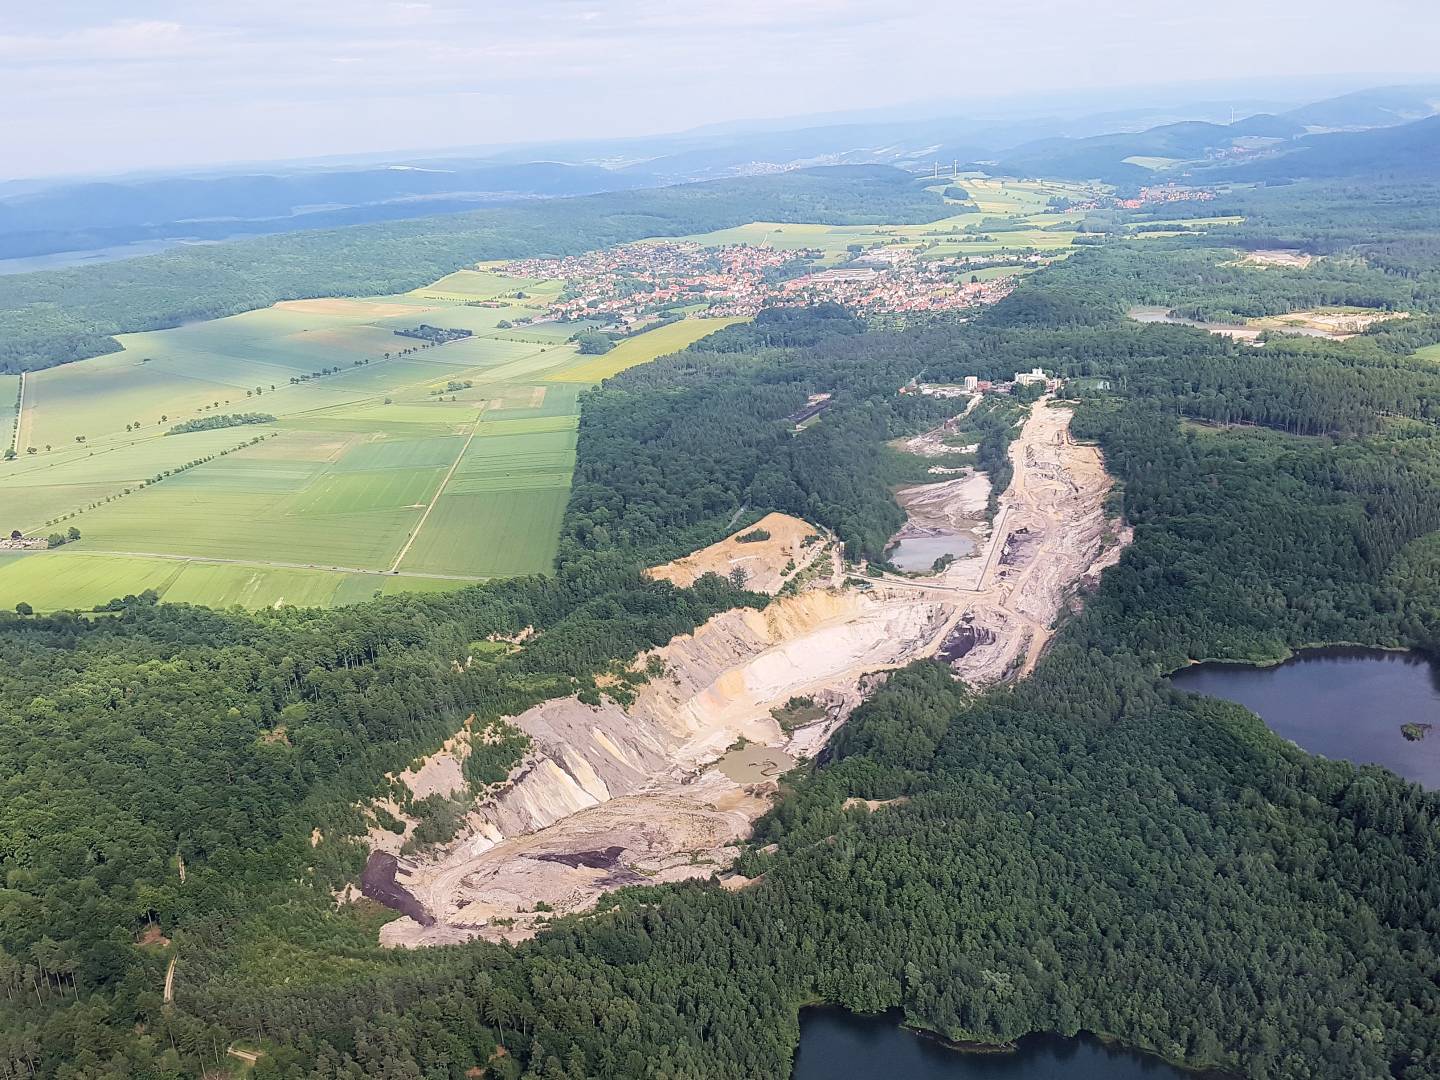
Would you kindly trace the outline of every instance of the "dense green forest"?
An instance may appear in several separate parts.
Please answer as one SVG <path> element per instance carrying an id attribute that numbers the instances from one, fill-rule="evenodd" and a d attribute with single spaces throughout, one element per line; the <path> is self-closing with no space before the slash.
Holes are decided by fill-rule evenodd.
<path id="1" fill-rule="evenodd" d="M 1440 649 L 1440 450 L 1433 364 L 1410 355 L 1433 339 L 1417 284 L 1431 269 L 1380 264 L 1353 245 L 1398 242 L 1379 227 L 1337 251 L 1377 295 L 1408 287 L 1416 318 L 1342 342 L 1274 336 L 1259 349 L 1181 326 L 1141 326 L 1124 317 L 1131 304 L 1202 302 L 1207 265 L 1227 303 L 1268 304 L 1275 289 L 1308 306 L 1304 273 L 1223 267 L 1272 225 L 1210 239 L 1108 241 L 1029 278 L 1010 298 L 975 319 L 869 332 L 838 308 L 772 314 L 607 381 L 583 400 L 576 480 L 555 574 L 430 597 L 397 597 L 338 611 L 216 612 L 133 599 L 96 621 L 65 615 L 0 620 L 0 983 L 0 1059 L 13 1075 L 170 1078 L 219 1068 L 232 1041 L 263 1050 L 255 1077 L 616 1077 L 786 1076 L 802 1004 L 824 1000 L 867 1012 L 900 1007 L 910 1021 L 955 1037 L 1000 1043 L 1034 1030 L 1095 1031 L 1183 1062 L 1257 1078 L 1427 1078 L 1440 1074 L 1440 798 L 1386 772 L 1304 755 L 1239 707 L 1171 691 L 1162 674 L 1194 657 L 1276 658 L 1302 642 L 1344 640 Z M 377 912 L 329 903 L 359 862 L 357 802 L 386 770 L 437 744 L 467 711 L 495 717 L 585 685 L 594 674 L 732 604 L 763 602 L 711 577 L 684 591 L 641 579 L 637 566 L 720 536 L 739 511 L 791 510 L 837 530 L 852 553 L 874 552 L 899 519 L 888 490 L 907 467 L 885 444 L 936 419 L 937 403 L 894 393 L 908 378 L 1001 377 L 1036 365 L 1088 380 L 1077 390 L 1076 434 L 1100 442 L 1135 539 L 1025 682 L 975 695 L 928 661 L 892 677 L 836 736 L 828 762 L 796 772 L 738 868 L 759 883 L 735 893 L 707 883 L 623 890 L 605 914 L 564 920 L 532 942 L 387 953 L 374 946 Z M 1335 190 L 1295 191 L 1329 236 L 1391 201 L 1390 228 L 1411 210 L 1379 194 L 1356 206 Z M 798 434 L 784 418 L 822 389 L 836 404 Z M 539 632 L 519 651 L 487 647 L 529 625 Z M 876 812 L 841 808 L 848 797 L 903 800 Z M 178 957 L 174 1005 L 160 995 L 169 957 Z"/>
<path id="2" fill-rule="evenodd" d="M 32 370 L 116 350 L 113 334 L 173 327 L 183 322 L 226 316 L 294 298 L 385 294 L 413 289 L 479 260 L 571 254 L 646 237 L 704 232 L 760 220 L 832 223 L 926 222 L 948 214 L 944 201 L 916 185 L 911 175 L 886 167 L 848 166 L 664 188 L 541 201 L 472 212 L 188 248 L 136 259 L 61 270 L 0 277 L 0 373 Z"/>

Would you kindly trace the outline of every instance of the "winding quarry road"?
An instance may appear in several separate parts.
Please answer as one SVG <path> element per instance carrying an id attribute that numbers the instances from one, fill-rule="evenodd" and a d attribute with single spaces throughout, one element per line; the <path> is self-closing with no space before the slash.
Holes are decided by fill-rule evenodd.
<path id="1" fill-rule="evenodd" d="M 1001 496 L 988 547 L 980 564 L 960 560 L 928 579 L 887 575 L 874 579 L 875 587 L 953 598 L 966 594 L 964 619 L 995 634 L 995 642 L 976 647 L 956 668 L 961 676 L 975 685 L 1030 674 L 1054 631 L 1054 624 L 1066 599 L 1082 578 L 1094 576 L 1117 559 L 1130 534 L 1122 527 L 1106 523 L 1102 505 L 1110 484 L 1098 448 L 1077 443 L 1068 431 L 1073 410 L 1053 403 L 1048 395 L 1036 402 L 1009 451 L 1013 470 L 1011 484 Z M 1106 546 L 1107 535 L 1116 542 Z"/>

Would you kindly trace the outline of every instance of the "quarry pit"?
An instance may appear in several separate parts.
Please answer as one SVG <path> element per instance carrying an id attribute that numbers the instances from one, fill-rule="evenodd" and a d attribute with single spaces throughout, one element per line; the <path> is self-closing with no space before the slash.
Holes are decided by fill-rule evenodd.
<path id="1" fill-rule="evenodd" d="M 483 938 L 515 941 L 531 936 L 555 915 L 590 911 L 606 892 L 627 885 L 723 876 L 792 763 L 812 758 L 887 672 L 922 658 L 941 657 L 959 677 L 977 688 L 1028 675 L 1077 589 L 1116 561 L 1130 533 L 1103 513 L 1111 483 L 1097 449 L 1070 437 L 1071 410 L 1044 397 L 1031 409 L 1010 449 L 1014 477 L 975 552 L 930 575 L 900 575 L 844 568 L 837 545 L 821 528 L 774 514 L 712 546 L 650 573 L 676 582 L 741 566 L 750 587 L 779 595 L 764 609 L 730 609 L 654 651 L 666 674 L 643 685 L 632 703 L 589 705 L 574 697 L 545 702 L 507 720 L 530 736 L 532 748 L 498 791 L 473 806 L 457 839 L 413 856 L 398 854 L 405 836 L 372 829 L 372 848 L 395 857 L 383 862 L 386 895 L 403 894 L 405 914 L 382 927 L 382 944 L 413 947 Z M 961 476 L 901 493 L 923 522 L 971 522 L 987 491 L 980 477 Z M 464 790 L 458 738 L 400 776 L 418 794 L 456 794 Z M 815 703 L 801 726 L 782 725 L 775 715 L 797 698 Z M 739 541 L 759 528 L 769 539 Z"/>

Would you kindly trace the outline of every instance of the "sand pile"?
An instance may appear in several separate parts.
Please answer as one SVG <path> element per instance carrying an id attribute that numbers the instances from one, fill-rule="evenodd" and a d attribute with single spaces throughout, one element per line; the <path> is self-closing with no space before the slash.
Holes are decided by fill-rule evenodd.
<path id="1" fill-rule="evenodd" d="M 745 586 L 753 591 L 775 595 L 789 579 L 819 556 L 826 545 L 822 530 L 800 519 L 780 513 L 770 513 L 754 524 L 737 531 L 727 538 L 675 561 L 648 569 L 646 573 L 654 579 L 669 581 L 680 587 L 687 587 L 705 573 L 714 573 L 730 578 L 737 570 L 744 575 Z M 740 540 L 768 532 L 768 538 Z"/>

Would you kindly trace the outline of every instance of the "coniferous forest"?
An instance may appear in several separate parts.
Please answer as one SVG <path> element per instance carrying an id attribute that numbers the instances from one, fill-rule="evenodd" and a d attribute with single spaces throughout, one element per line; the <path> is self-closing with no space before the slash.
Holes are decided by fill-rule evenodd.
<path id="1" fill-rule="evenodd" d="M 1305 643 L 1343 640 L 1440 652 L 1440 368 L 1416 352 L 1440 340 L 1437 247 L 1417 222 L 1440 192 L 1416 185 L 1381 193 L 1301 184 L 1244 194 L 1246 224 L 1178 238 L 1109 239 L 1033 276 L 983 315 L 874 331 L 837 308 L 769 314 L 607 381 L 584 398 L 575 482 L 555 574 L 325 611 L 217 612 L 126 597 L 103 614 L 0 619 L 0 1063 L 11 1077 L 194 1077 L 226 1067 L 230 1045 L 264 1050 L 250 1072 L 259 1078 L 786 1077 L 804 1003 L 888 1011 L 952 1038 L 999 1044 L 1033 1031 L 1093 1032 L 1180 1062 L 1256 1079 L 1440 1076 L 1440 798 L 1383 770 L 1313 757 L 1275 736 L 1241 707 L 1172 691 L 1163 675 L 1195 658 L 1274 659 Z M 1101 445 L 1135 541 L 1071 615 L 1030 679 L 974 694 L 931 661 L 898 672 L 840 730 L 823 762 L 793 772 L 737 868 L 759 883 L 734 893 L 709 882 L 621 890 L 601 914 L 561 920 L 530 943 L 385 952 L 374 944 L 381 911 L 331 900 L 363 862 L 357 801 L 381 791 L 381 776 L 440 743 L 466 713 L 497 719 L 545 698 L 595 688 L 595 676 L 730 606 L 766 602 L 712 576 L 683 591 L 644 579 L 638 569 L 726 535 L 738 509 L 797 513 L 836 531 L 851 555 L 877 555 L 902 518 L 889 493 L 910 467 L 885 445 L 944 416 L 942 404 L 895 390 L 922 369 L 930 379 L 1002 377 L 1037 365 L 1074 379 L 1075 434 Z M 1131 304 L 1197 305 L 1238 316 L 1362 301 L 1411 314 L 1343 342 L 1273 335 L 1260 349 L 1184 326 L 1135 324 Z M 1340 265 L 1303 270 L 1240 268 L 1236 251 L 1310 239 Z M 818 391 L 835 405 L 799 434 L 784 419 Z M 480 647 L 528 628 L 537 631 L 518 652 Z M 843 808 L 847 798 L 903 798 L 878 812 Z M 169 958 L 177 957 L 174 1003 L 161 997 Z"/>

